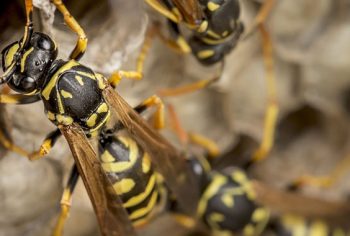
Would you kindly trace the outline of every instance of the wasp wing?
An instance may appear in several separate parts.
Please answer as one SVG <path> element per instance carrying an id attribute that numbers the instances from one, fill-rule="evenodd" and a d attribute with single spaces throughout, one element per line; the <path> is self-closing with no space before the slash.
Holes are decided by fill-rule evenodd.
<path id="1" fill-rule="evenodd" d="M 123 207 L 120 199 L 112 190 L 111 185 L 98 160 L 95 152 L 80 127 L 76 125 L 68 126 L 59 127 L 62 133 L 65 137 L 69 145 L 77 166 L 79 173 L 83 180 L 84 184 L 94 208 L 102 235 L 111 236 L 115 236 L 136 235 L 128 217 L 127 213 Z"/>
<path id="2" fill-rule="evenodd" d="M 198 0 L 172 0 L 172 1 L 179 10 L 185 21 L 185 22 L 190 24 L 191 25 L 195 25 L 199 26 L 199 24 L 203 21 L 204 15 L 204 14 Z"/>
<path id="3" fill-rule="evenodd" d="M 199 189 L 193 186 L 199 186 L 193 172 L 191 172 L 184 157 L 163 137 L 156 131 L 150 127 L 140 115 L 136 113 L 114 89 L 108 85 L 104 91 L 104 95 L 107 101 L 116 112 L 120 121 L 126 129 L 141 146 L 144 150 L 148 152 L 157 171 L 162 174 L 168 186 L 179 202 L 180 205 L 186 213 L 194 215 L 196 211 L 196 207 L 199 199 Z"/>
<path id="4" fill-rule="evenodd" d="M 277 213 L 279 215 L 286 213 L 300 215 L 306 218 L 311 219 L 322 219 L 331 224 L 338 225 L 348 225 L 350 216 L 350 204 L 346 202 L 333 202 L 316 198 L 305 196 L 297 193 L 293 193 L 276 189 L 260 182 L 255 180 L 253 184 L 256 194 L 256 201 L 261 204 L 266 206 L 271 209 L 273 213 Z"/>

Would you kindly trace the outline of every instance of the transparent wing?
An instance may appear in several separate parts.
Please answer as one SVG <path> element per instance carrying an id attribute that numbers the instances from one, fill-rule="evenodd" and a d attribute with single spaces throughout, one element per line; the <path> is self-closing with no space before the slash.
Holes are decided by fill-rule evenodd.
<path id="1" fill-rule="evenodd" d="M 268 207 L 275 213 L 279 214 L 288 213 L 292 214 L 301 215 L 307 218 L 312 219 L 324 219 L 327 223 L 337 225 L 346 225 L 349 223 L 350 215 L 350 204 L 346 202 L 336 202 L 318 199 L 319 198 L 308 197 L 297 193 L 293 193 L 275 189 L 269 186 L 258 181 L 253 181 L 253 185 L 257 195 L 257 202 Z"/>
<path id="2" fill-rule="evenodd" d="M 84 184 L 94 208 L 102 235 L 110 236 L 111 235 L 121 236 L 130 235 L 136 235 L 128 217 L 127 213 L 123 207 L 120 199 L 113 191 L 110 187 L 111 185 L 100 164 L 95 152 L 80 127 L 76 125 L 59 127 L 62 133 L 65 137 L 69 145 L 79 171 L 80 176 L 83 180 Z"/>
<path id="3" fill-rule="evenodd" d="M 164 138 L 156 131 L 149 126 L 125 101 L 120 95 L 109 86 L 107 84 L 107 87 L 104 91 L 105 98 L 117 114 L 120 121 L 133 138 L 140 144 L 142 148 L 148 152 L 157 171 L 162 174 L 169 188 L 175 195 L 180 205 L 186 213 L 194 215 L 199 197 L 199 189 L 195 186 L 199 186 L 194 175 L 186 164 L 185 158 Z"/>

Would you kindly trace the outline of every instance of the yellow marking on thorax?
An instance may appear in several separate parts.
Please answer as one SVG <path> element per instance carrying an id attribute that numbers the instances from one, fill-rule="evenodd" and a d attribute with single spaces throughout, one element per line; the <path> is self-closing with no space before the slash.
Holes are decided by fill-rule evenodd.
<path id="1" fill-rule="evenodd" d="M 211 1 L 210 0 L 207 4 L 208 9 L 213 12 L 214 11 L 216 11 L 220 6 L 220 5 L 215 3 Z"/>
<path id="2" fill-rule="evenodd" d="M 260 208 L 256 209 L 253 213 L 253 214 L 252 218 L 254 222 L 259 222 L 265 220 L 269 217 L 269 211 L 265 208 Z"/>
<path id="3" fill-rule="evenodd" d="M 55 118 L 55 114 L 49 111 L 48 110 L 47 115 L 48 119 L 52 121 L 53 121 L 57 118 Z"/>
<path id="4" fill-rule="evenodd" d="M 156 204 L 157 203 L 158 193 L 157 191 L 153 192 L 153 193 L 147 206 L 143 208 L 136 210 L 130 214 L 129 218 L 132 219 L 130 220 L 136 219 L 143 216 L 152 211 L 152 210 Z"/>
<path id="5" fill-rule="evenodd" d="M 64 90 L 61 90 L 60 92 L 63 97 L 66 98 L 73 98 L 73 95 L 70 93 Z"/>
<path id="6" fill-rule="evenodd" d="M 9 49 L 7 54 L 5 58 L 5 67 L 11 66 L 9 65 L 13 62 L 15 53 L 18 51 L 19 45 L 18 43 L 14 45 Z"/>
<path id="7" fill-rule="evenodd" d="M 183 37 L 179 36 L 176 41 L 176 42 L 184 53 L 189 53 L 191 52 L 191 48 L 190 47 L 186 41 Z"/>
<path id="8" fill-rule="evenodd" d="M 82 87 L 84 85 L 83 78 L 81 76 L 77 75 L 76 74 L 75 78 Z"/>
<path id="9" fill-rule="evenodd" d="M 147 174 L 150 171 L 151 167 L 151 163 L 150 158 L 147 152 L 144 152 L 144 154 L 142 162 L 142 169 L 143 173 Z"/>
<path id="10" fill-rule="evenodd" d="M 31 48 L 24 53 L 22 57 L 20 65 L 21 66 L 21 70 L 22 74 L 24 72 L 24 68 L 26 63 L 26 60 L 29 55 L 34 49 L 32 46 Z"/>
<path id="11" fill-rule="evenodd" d="M 320 221 L 316 220 L 318 221 L 313 222 L 310 226 L 310 231 L 309 236 L 327 236 L 328 234 L 328 228 L 326 224 L 324 222 Z"/>
<path id="12" fill-rule="evenodd" d="M 124 143 L 124 144 L 129 150 L 129 161 L 124 161 L 114 162 L 115 158 L 111 157 L 111 154 L 108 152 L 104 152 L 102 156 L 102 160 L 112 160 L 111 158 L 113 158 L 113 162 L 106 162 L 102 163 L 102 166 L 105 172 L 110 173 L 120 173 L 125 171 L 133 167 L 135 164 L 138 158 L 139 153 L 137 145 L 132 139 L 125 137 L 119 137 L 119 140 Z"/>
<path id="13" fill-rule="evenodd" d="M 142 193 L 129 199 L 128 201 L 123 204 L 123 207 L 128 208 L 128 207 L 132 207 L 140 203 L 146 199 L 150 194 L 154 188 L 154 187 L 156 183 L 156 175 L 154 174 L 153 173 L 149 180 L 145 189 Z M 158 192 L 156 189 L 155 192 Z"/>
<path id="14" fill-rule="evenodd" d="M 100 122 L 98 126 L 97 126 L 93 129 L 89 130 L 89 134 L 90 132 L 91 134 L 98 130 L 109 120 L 110 116 L 110 112 L 109 109 L 104 119 Z"/>
<path id="15" fill-rule="evenodd" d="M 69 116 L 64 116 L 60 114 L 59 114 L 55 116 L 57 117 L 56 118 L 59 124 L 67 125 L 71 125 L 73 122 L 73 118 Z"/>
<path id="16" fill-rule="evenodd" d="M 113 188 L 116 192 L 116 193 L 120 195 L 123 194 L 130 192 L 134 187 L 136 184 L 134 180 L 129 178 L 125 178 L 113 184 Z"/>
<path id="17" fill-rule="evenodd" d="M 230 194 L 224 194 L 221 198 L 222 201 L 226 207 L 231 208 L 234 206 L 234 199 L 232 195 Z"/>
<path id="18" fill-rule="evenodd" d="M 223 214 L 217 213 L 212 213 L 212 215 L 211 213 L 209 217 L 211 218 L 208 220 L 215 222 L 221 222 L 225 220 L 225 216 Z"/>
<path id="19" fill-rule="evenodd" d="M 93 80 L 96 80 L 96 78 L 94 74 L 86 72 L 81 71 L 77 71 L 76 70 L 77 74 L 84 76 Z"/>
<path id="20" fill-rule="evenodd" d="M 243 235 L 246 236 L 252 236 L 256 235 L 256 231 L 254 226 L 251 224 L 249 224 L 245 226 L 243 231 Z"/>
<path id="21" fill-rule="evenodd" d="M 199 51 L 197 54 L 198 58 L 203 59 L 209 58 L 210 57 L 214 55 L 215 53 L 215 51 L 213 50 L 201 50 L 203 51 Z"/>
<path id="22" fill-rule="evenodd" d="M 208 202 L 208 200 L 214 196 L 223 185 L 227 183 L 227 179 L 224 176 L 220 175 L 216 175 L 213 180 L 207 188 L 201 198 L 198 205 L 197 212 L 198 216 L 200 217 L 205 213 Z"/>
<path id="23" fill-rule="evenodd" d="M 214 38 L 218 39 L 222 39 L 222 37 L 218 34 L 212 31 L 213 30 L 209 30 L 208 29 L 207 34 Z"/>
<path id="24" fill-rule="evenodd" d="M 95 126 L 96 124 L 96 120 L 98 116 L 95 112 L 94 114 L 91 115 L 86 122 L 87 126 L 90 127 L 90 128 Z"/>
<path id="25" fill-rule="evenodd" d="M 292 233 L 293 236 L 305 236 L 307 232 L 305 221 L 302 217 L 299 217 L 291 215 L 284 215 L 282 218 L 282 223 L 285 228 Z"/>
<path id="26" fill-rule="evenodd" d="M 98 113 L 104 113 L 108 111 L 109 109 L 108 105 L 105 103 L 103 103 L 98 107 L 97 112 Z"/>
<path id="27" fill-rule="evenodd" d="M 205 32 L 208 28 L 209 23 L 207 22 L 209 21 L 204 20 L 201 24 L 197 30 L 197 32 L 201 33 Z"/>
<path id="28" fill-rule="evenodd" d="M 97 77 L 98 87 L 102 90 L 104 90 L 106 87 L 105 78 L 102 74 L 96 73 L 95 72 L 96 79 Z"/>
<path id="29" fill-rule="evenodd" d="M 79 65 L 79 63 L 74 60 L 70 60 L 57 71 L 51 78 L 48 83 L 45 87 L 42 92 L 42 96 L 47 100 L 49 100 L 52 89 L 56 86 L 57 81 L 62 73 L 70 69 L 75 66 Z"/>

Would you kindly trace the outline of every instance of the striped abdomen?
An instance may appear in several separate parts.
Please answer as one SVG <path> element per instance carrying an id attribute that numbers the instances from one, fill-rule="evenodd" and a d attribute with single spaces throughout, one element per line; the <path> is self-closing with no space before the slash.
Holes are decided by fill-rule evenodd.
<path id="1" fill-rule="evenodd" d="M 100 157 L 104 171 L 106 172 L 112 183 L 115 191 L 117 192 L 121 199 L 125 208 L 129 214 L 129 217 L 133 224 L 137 226 L 146 222 L 151 215 L 152 211 L 156 208 L 160 195 L 160 191 L 157 180 L 157 175 L 152 168 L 150 159 L 147 153 L 142 150 L 133 139 L 125 136 L 119 136 L 117 137 L 111 137 L 104 139 L 104 143 L 100 143 Z"/>

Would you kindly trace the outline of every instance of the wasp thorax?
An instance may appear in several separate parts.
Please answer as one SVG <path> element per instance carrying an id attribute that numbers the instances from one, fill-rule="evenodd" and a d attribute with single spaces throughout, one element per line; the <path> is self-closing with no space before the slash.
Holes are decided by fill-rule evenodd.
<path id="1" fill-rule="evenodd" d="M 30 41 L 23 49 L 20 42 L 13 43 L 6 47 L 2 52 L 2 66 L 4 71 L 14 67 L 13 72 L 8 82 L 9 86 L 16 91 L 22 93 L 32 93 L 37 91 L 45 84 L 45 75 L 53 62 L 57 56 L 57 48 L 55 43 L 48 35 L 37 32 L 32 34 Z"/>

